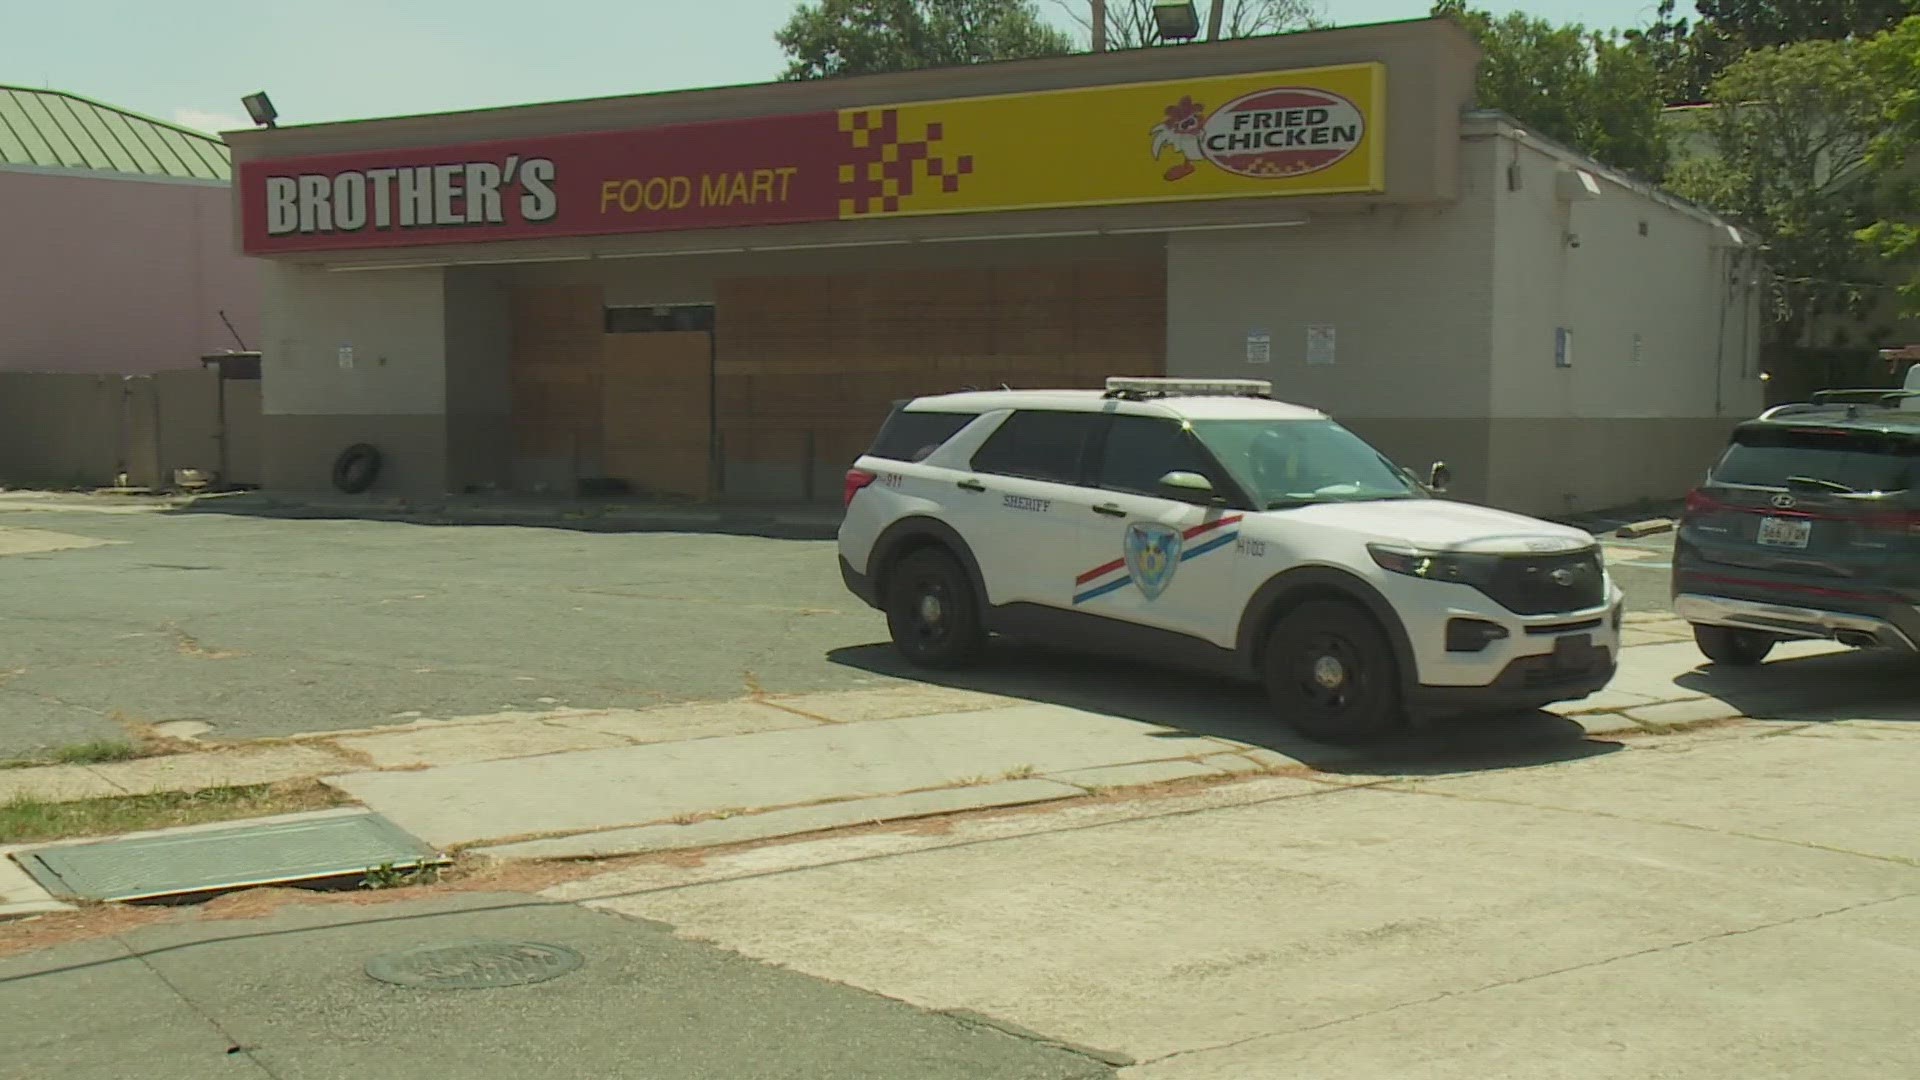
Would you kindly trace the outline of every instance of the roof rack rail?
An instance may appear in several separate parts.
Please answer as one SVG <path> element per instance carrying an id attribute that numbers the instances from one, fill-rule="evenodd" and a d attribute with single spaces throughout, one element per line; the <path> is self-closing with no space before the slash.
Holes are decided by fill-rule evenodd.
<path id="1" fill-rule="evenodd" d="M 1817 391 L 1812 395 L 1812 404 L 1821 405 L 1846 403 L 1879 405 L 1883 407 L 1894 407 L 1906 400 L 1920 397 L 1920 390 L 1873 388 L 1857 388 L 1853 389 L 1833 389 Z"/>

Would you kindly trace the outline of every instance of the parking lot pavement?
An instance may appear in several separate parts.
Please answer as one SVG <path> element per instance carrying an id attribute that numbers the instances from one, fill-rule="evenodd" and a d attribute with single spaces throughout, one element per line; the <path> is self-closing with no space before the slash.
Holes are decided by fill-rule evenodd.
<path id="1" fill-rule="evenodd" d="M 1908 796 L 1920 753 L 1920 726 L 1910 719 L 1711 731 L 1517 768 L 1388 777 L 1257 778 L 1184 796 L 1105 803 L 721 853 L 690 863 L 648 863 L 556 887 L 549 895 L 671 923 L 682 935 L 928 1008 L 967 1009 L 1135 1059 L 1121 1075 L 1146 1080 L 1221 1080 L 1410 1075 L 1446 1080 L 1808 1077 L 1870 1080 L 1920 1071 L 1910 1019 L 1920 994 L 1911 974 L 1920 927 L 1920 811 Z"/>
<path id="2" fill-rule="evenodd" d="M 668 928 L 514 894 L 481 894 L 363 904 L 292 904 L 276 912 L 240 917 L 256 897 L 206 918 L 183 917 L 0 962 L 0 1014 L 7 1017 L 0 1078 L 203 1080 L 224 1075 L 312 1080 L 357 1076 L 449 1080 L 491 1075 L 544 1080 L 642 1076 L 667 1080 L 747 1077 L 792 1080 L 1092 1080 L 1113 1075 L 1109 1065 L 1077 1051 L 743 959 L 716 947 L 676 939 Z M 462 949 L 480 942 L 514 950 L 486 966 L 444 954 L 410 973 L 417 976 L 555 975 L 543 981 L 475 988 L 389 984 L 372 977 L 369 962 L 413 949 Z M 520 956 L 567 956 L 581 961 L 571 972 L 534 966 Z"/>
<path id="3" fill-rule="evenodd" d="M 178 721 L 205 723 L 207 739 L 246 739 L 521 710 L 642 707 L 677 701 L 735 698 L 750 693 L 847 689 L 880 684 L 883 677 L 829 660 L 831 651 L 884 637 L 883 620 L 843 591 L 830 543 L 723 535 L 601 534 L 541 528 L 447 527 L 345 520 L 301 521 L 218 515 L 18 510 L 0 517 L 0 535 L 15 538 L 0 556 L 0 759 L 33 756 L 57 747 Z"/>
<path id="4" fill-rule="evenodd" d="M 208 740 L 250 739 L 525 710 L 636 708 L 662 703 L 884 685 L 890 677 L 839 658 L 884 637 L 884 621 L 846 594 L 836 575 L 832 543 L 699 534 L 606 534 L 543 528 L 434 526 L 355 520 L 289 520 L 232 514 L 146 514 L 138 504 L 102 503 L 80 513 L 55 500 L 12 500 L 0 527 L 0 759 L 35 756 L 54 748 L 184 720 Z M 1635 610 L 1664 611 L 1665 574 L 1613 559 Z M 1657 556 L 1658 539 L 1612 547 Z"/>

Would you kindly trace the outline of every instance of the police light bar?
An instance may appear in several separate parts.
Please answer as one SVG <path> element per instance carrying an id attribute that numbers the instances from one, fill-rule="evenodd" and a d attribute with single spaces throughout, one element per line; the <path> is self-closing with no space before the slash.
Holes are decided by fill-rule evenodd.
<path id="1" fill-rule="evenodd" d="M 1110 377 L 1105 381 L 1108 394 L 1121 393 L 1161 396 L 1226 396 L 1271 397 L 1272 387 L 1270 381 L 1247 379 L 1190 379 L 1147 377 Z"/>

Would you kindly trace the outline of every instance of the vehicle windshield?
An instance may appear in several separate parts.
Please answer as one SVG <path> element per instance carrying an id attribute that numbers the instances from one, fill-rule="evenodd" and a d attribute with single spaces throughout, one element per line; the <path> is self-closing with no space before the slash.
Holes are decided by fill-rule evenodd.
<path id="1" fill-rule="evenodd" d="M 1760 429 L 1741 432 L 1712 472 L 1712 481 L 1723 485 L 1780 488 L 1803 484 L 1843 493 L 1889 493 L 1913 489 L 1920 464 L 1920 441 L 1875 432 L 1778 429 Z"/>
<path id="2" fill-rule="evenodd" d="M 1356 435 L 1329 419 L 1281 420 L 1192 420 L 1191 430 L 1253 498 L 1256 507 L 1274 509 L 1318 503 L 1420 498 L 1426 494 L 1405 472 Z"/>

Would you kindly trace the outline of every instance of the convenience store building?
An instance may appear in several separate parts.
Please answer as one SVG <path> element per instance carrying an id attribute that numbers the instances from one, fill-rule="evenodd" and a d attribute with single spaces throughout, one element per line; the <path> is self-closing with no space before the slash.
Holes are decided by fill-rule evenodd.
<path id="1" fill-rule="evenodd" d="M 897 398 L 970 386 L 1098 385 L 1110 374 L 1268 378 L 1280 397 L 1325 409 L 1410 467 L 1448 460 L 1460 495 L 1541 513 L 1594 508 L 1685 491 L 1735 421 L 1759 409 L 1757 244 L 1724 221 L 1472 107 L 1476 48 L 1463 29 L 1438 19 L 1119 53 L 230 133 L 241 245 L 265 273 L 263 392 L 266 487 L 289 492 L 325 490 L 342 449 L 370 442 L 384 458 L 374 493 L 564 492 L 612 478 L 641 493 L 756 501 L 838 499 L 841 475 Z"/>

